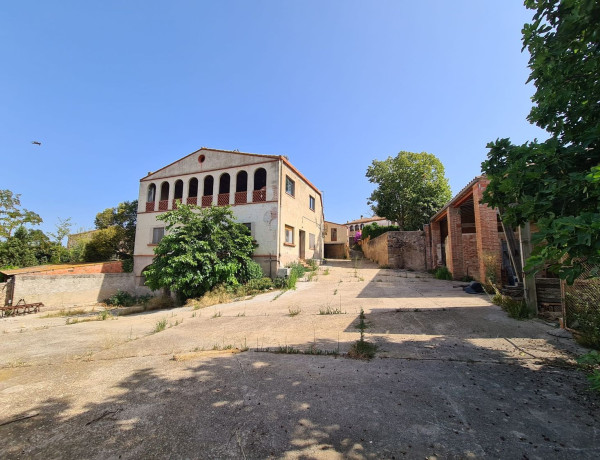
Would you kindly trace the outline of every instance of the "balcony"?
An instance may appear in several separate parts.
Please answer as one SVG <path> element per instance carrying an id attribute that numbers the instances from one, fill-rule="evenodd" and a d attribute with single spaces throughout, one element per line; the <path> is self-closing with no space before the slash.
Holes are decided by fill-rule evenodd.
<path id="1" fill-rule="evenodd" d="M 241 192 L 236 192 L 235 195 L 235 204 L 246 204 L 247 202 L 247 192 L 245 191 Z"/>
<path id="2" fill-rule="evenodd" d="M 211 195 L 207 195 L 209 196 L 204 196 L 202 197 L 202 201 L 201 203 L 202 207 L 210 207 L 212 204 L 213 196 Z"/>
<path id="3" fill-rule="evenodd" d="M 187 204 L 190 205 L 197 205 L 197 197 L 188 197 L 187 200 Z"/>
<path id="4" fill-rule="evenodd" d="M 253 202 L 265 202 L 266 200 L 266 189 L 262 189 L 260 190 L 254 190 L 253 193 Z"/>
<path id="5" fill-rule="evenodd" d="M 218 194 L 217 203 L 218 206 L 224 206 L 229 205 L 230 194 L 228 193 L 224 193 L 222 194 Z"/>
<path id="6" fill-rule="evenodd" d="M 168 209 L 169 200 L 160 200 L 159 202 L 159 206 L 158 210 L 161 211 L 167 211 Z"/>
<path id="7" fill-rule="evenodd" d="M 146 202 L 146 212 L 153 212 L 155 208 L 155 202 L 153 201 L 151 202 Z"/>

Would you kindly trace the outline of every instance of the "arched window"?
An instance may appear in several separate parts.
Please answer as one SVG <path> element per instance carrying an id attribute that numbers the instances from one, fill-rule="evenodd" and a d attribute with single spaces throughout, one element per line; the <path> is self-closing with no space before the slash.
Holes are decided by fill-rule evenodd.
<path id="1" fill-rule="evenodd" d="M 198 188 L 198 179 L 196 178 L 192 178 L 189 182 L 188 189 L 188 193 L 187 204 L 191 204 L 195 205 L 197 204 Z"/>
<path id="2" fill-rule="evenodd" d="M 353 232 L 351 231 L 354 231 L 354 226 L 352 225 L 350 225 L 349 230 L 349 231 Z"/>
<path id="3" fill-rule="evenodd" d="M 172 208 L 175 209 L 177 206 L 177 202 L 182 202 L 183 192 L 183 181 L 178 179 L 175 183 L 174 194 L 173 204 Z"/>
<path id="4" fill-rule="evenodd" d="M 214 178 L 210 175 L 205 177 L 204 181 L 204 185 L 202 201 L 202 207 L 207 207 L 212 205 L 212 200 L 214 184 Z"/>
<path id="5" fill-rule="evenodd" d="M 360 224 L 360 229 L 362 230 L 364 228 L 364 224 Z"/>
<path id="6" fill-rule="evenodd" d="M 167 182 L 163 182 L 161 186 L 160 196 L 159 207 L 159 211 L 165 211 L 168 209 L 169 187 L 169 183 Z"/>
<path id="7" fill-rule="evenodd" d="M 247 189 L 248 175 L 246 171 L 239 171 L 236 177 L 236 186 L 235 201 L 234 199 L 235 204 L 240 204 L 247 203 Z"/>
<path id="8" fill-rule="evenodd" d="M 156 192 L 156 185 L 153 183 L 151 183 L 148 188 L 147 197 L 146 208 L 146 212 L 150 212 L 154 211 L 155 206 Z"/>
<path id="9" fill-rule="evenodd" d="M 224 173 L 220 176 L 219 185 L 219 189 L 217 201 L 218 206 L 224 206 L 229 204 L 230 188 L 230 176 L 228 173 Z"/>
<path id="10" fill-rule="evenodd" d="M 266 201 L 266 180 L 267 176 L 265 168 L 260 168 L 255 171 L 254 176 L 253 202 L 262 202 Z"/>

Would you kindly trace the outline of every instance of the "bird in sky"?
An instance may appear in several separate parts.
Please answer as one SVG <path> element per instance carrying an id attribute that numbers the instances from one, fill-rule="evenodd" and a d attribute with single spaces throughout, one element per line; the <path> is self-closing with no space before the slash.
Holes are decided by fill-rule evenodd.
<path id="1" fill-rule="evenodd" d="M 32 141 L 31 143 L 35 145 L 41 146 L 41 142 L 37 141 Z"/>

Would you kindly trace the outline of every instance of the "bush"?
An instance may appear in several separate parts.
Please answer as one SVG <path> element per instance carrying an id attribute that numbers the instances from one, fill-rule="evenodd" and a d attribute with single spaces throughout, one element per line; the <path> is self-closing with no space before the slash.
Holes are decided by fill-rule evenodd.
<path id="1" fill-rule="evenodd" d="M 127 292 L 119 290 L 114 294 L 110 297 L 104 300 L 104 304 L 111 306 L 117 306 L 128 307 L 134 305 L 138 299 L 136 297 Z"/>
<path id="2" fill-rule="evenodd" d="M 253 279 L 248 282 L 246 286 L 249 291 L 263 291 L 271 289 L 275 286 L 271 279 L 267 277 L 264 277 L 259 279 Z"/>
<path id="3" fill-rule="evenodd" d="M 498 290 L 494 288 L 496 293 L 494 295 L 491 300 L 493 304 L 500 306 L 503 310 L 507 312 L 508 316 L 515 319 L 520 320 L 528 319 L 532 317 L 532 311 L 528 307 L 525 301 L 523 300 L 518 301 L 508 296 L 501 294 Z"/>
<path id="4" fill-rule="evenodd" d="M 393 226 L 380 226 L 375 223 L 373 223 L 366 226 L 362 229 L 361 235 L 361 239 L 365 239 L 369 237 L 373 239 L 387 232 L 392 231 L 399 231 L 400 227 L 392 225 Z"/>
<path id="5" fill-rule="evenodd" d="M 133 272 L 133 270 L 134 264 L 133 259 L 126 259 L 122 261 L 122 268 L 124 273 L 129 273 Z"/>
<path id="6" fill-rule="evenodd" d="M 446 266 L 442 266 L 438 268 L 437 268 L 434 273 L 434 277 L 437 279 L 444 280 L 451 280 L 453 279 L 452 274 Z"/>
<path id="7" fill-rule="evenodd" d="M 263 279 L 264 275 L 263 271 L 260 265 L 252 260 L 247 261 L 245 269 L 246 271 L 244 278 L 248 281 L 257 280 Z"/>

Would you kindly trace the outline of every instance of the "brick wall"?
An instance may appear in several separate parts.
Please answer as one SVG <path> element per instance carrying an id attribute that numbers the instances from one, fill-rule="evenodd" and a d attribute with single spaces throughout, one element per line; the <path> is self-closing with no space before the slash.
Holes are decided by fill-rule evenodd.
<path id="1" fill-rule="evenodd" d="M 473 186 L 473 196 L 477 242 L 477 248 L 479 256 L 479 275 L 478 279 L 483 281 L 486 277 L 486 261 L 496 261 L 495 266 L 496 280 L 501 280 L 501 264 L 502 262 L 500 241 L 498 233 L 497 213 L 496 209 L 480 203 L 483 192 L 489 183 L 487 180 L 482 180 Z"/>
<path id="2" fill-rule="evenodd" d="M 475 233 L 462 234 L 463 260 L 463 265 L 465 274 L 474 278 L 480 281 L 479 265 L 479 261 L 477 249 L 477 239 Z"/>
<path id="3" fill-rule="evenodd" d="M 395 231 L 393 232 L 388 232 L 372 240 L 370 240 L 362 245 L 363 251 L 366 257 L 376 262 L 380 265 L 388 265 L 395 268 L 402 268 L 416 270 L 426 270 L 425 233 L 421 231 L 405 232 Z"/>
<path id="4" fill-rule="evenodd" d="M 455 279 L 459 279 L 464 276 L 463 251 L 462 242 L 463 244 L 461 217 L 459 208 L 451 207 L 447 207 L 448 231 L 446 252 L 447 256 L 446 261 L 447 266 Z"/>
<path id="5" fill-rule="evenodd" d="M 108 298 L 119 290 L 135 293 L 134 278 L 133 273 L 94 273 L 92 274 L 43 275 L 15 275 L 14 284 L 13 304 L 16 304 L 22 297 L 28 303 L 43 302 L 45 306 L 44 310 L 59 309 L 66 306 L 83 305 L 93 304 Z"/>

